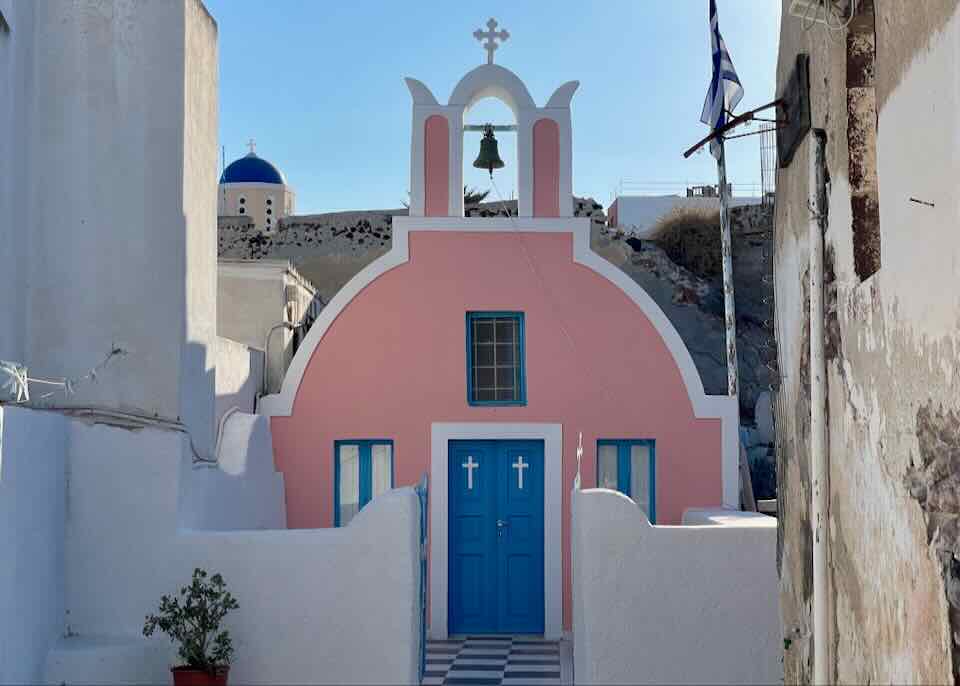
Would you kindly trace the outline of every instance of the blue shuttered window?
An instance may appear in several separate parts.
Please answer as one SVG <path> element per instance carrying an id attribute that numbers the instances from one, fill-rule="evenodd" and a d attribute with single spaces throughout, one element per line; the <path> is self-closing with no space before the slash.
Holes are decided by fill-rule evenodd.
<path id="1" fill-rule="evenodd" d="M 646 439 L 600 439 L 597 444 L 597 487 L 620 491 L 632 499 L 643 509 L 651 523 L 656 523 L 656 474 L 655 441 Z"/>
<path id="2" fill-rule="evenodd" d="M 393 441 L 384 439 L 375 440 L 343 440 L 335 442 L 334 451 L 334 526 L 345 526 L 370 500 L 393 487 Z"/>

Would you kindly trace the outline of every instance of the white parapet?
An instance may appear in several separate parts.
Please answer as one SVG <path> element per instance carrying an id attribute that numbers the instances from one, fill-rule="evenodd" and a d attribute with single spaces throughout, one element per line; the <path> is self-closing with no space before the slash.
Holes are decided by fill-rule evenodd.
<path id="1" fill-rule="evenodd" d="M 683 520 L 697 525 L 653 526 L 632 500 L 612 490 L 573 491 L 573 620 L 575 675 L 578 684 L 707 683 L 781 683 L 783 678 L 776 564 L 776 519 L 734 511 L 687 511 Z"/>
<path id="2" fill-rule="evenodd" d="M 256 414 L 234 411 L 226 414 L 221 422 L 216 454 L 217 464 L 196 463 L 186 470 L 181 481 L 182 495 L 179 508 L 178 521 L 181 528 L 196 530 L 253 530 L 286 528 L 286 507 L 283 475 L 275 469 L 269 418 Z"/>
<path id="3" fill-rule="evenodd" d="M 178 458 L 181 435 L 147 429 L 136 432 L 74 423 L 70 439 L 70 505 L 66 536 L 67 587 L 66 600 L 70 632 L 84 641 L 101 636 L 104 661 L 92 659 L 90 642 L 71 652 L 71 638 L 61 642 L 57 649 L 59 675 L 64 674 L 63 660 L 71 659 L 71 683 L 167 682 L 169 661 L 145 659 L 136 672 L 114 672 L 135 663 L 125 658 L 132 650 L 124 641 L 139 636 L 145 614 L 154 611 L 161 595 L 174 592 L 188 580 L 194 566 L 222 575 L 241 606 L 226 620 L 237 650 L 230 681 L 247 684 L 280 683 L 410 683 L 416 680 L 419 628 L 419 503 L 412 489 L 398 489 L 375 498 L 345 528 L 318 530 L 238 530 L 226 520 L 220 530 L 188 530 L 177 526 L 194 467 Z M 239 415 L 235 433 L 226 432 L 221 453 L 223 480 L 278 476 L 262 451 L 233 454 L 245 439 L 255 448 L 258 426 L 265 418 Z M 166 638 L 142 640 L 146 652 L 169 649 Z M 99 665 L 100 672 L 79 671 Z"/>
<path id="4" fill-rule="evenodd" d="M 64 527 L 66 501 L 65 459 L 68 421 L 59 414 L 9 406 L 0 406 L 0 684 L 36 683 L 40 680 L 44 657 L 57 638 L 63 633 L 64 611 Z"/>
<path id="5" fill-rule="evenodd" d="M 263 529 L 272 522 L 282 527 L 282 481 L 273 464 L 266 418 L 235 413 L 224 432 L 219 466 L 193 467 L 185 434 L 150 427 L 137 430 L 89 423 L 52 412 L 0 406 L 0 666 L 0 683 L 166 683 L 176 654 L 166 637 L 142 638 L 143 616 L 156 610 L 161 595 L 174 593 L 188 581 L 195 566 L 222 575 L 241 606 L 226 619 L 236 648 L 230 682 L 250 684 L 281 683 L 415 683 L 417 675 L 420 628 L 419 500 L 411 488 L 392 490 L 374 499 L 345 528 L 318 530 Z M 184 528 L 185 509 L 195 515 L 192 529 Z M 198 497 L 209 505 L 205 510 L 190 500 Z"/>

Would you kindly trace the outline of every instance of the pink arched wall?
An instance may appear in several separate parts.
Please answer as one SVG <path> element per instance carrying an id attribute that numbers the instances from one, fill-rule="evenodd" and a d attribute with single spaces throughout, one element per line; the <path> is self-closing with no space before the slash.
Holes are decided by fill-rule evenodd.
<path id="1" fill-rule="evenodd" d="M 564 627 L 570 628 L 570 492 L 576 472 L 577 433 L 583 431 L 582 484 L 596 485 L 596 441 L 600 438 L 648 438 L 656 439 L 658 524 L 678 524 L 687 507 L 718 505 L 721 501 L 721 420 L 695 418 L 688 394 L 672 355 L 650 321 L 624 292 L 590 269 L 573 262 L 571 233 L 410 232 L 410 261 L 388 271 L 362 290 L 329 326 L 308 363 L 290 417 L 273 417 L 272 426 L 277 467 L 284 475 L 289 527 L 331 527 L 333 510 L 333 448 L 335 439 L 393 438 L 395 449 L 395 485 L 412 485 L 430 468 L 431 422 L 546 422 L 563 424 L 562 562 L 564 586 Z M 468 405 L 466 387 L 465 312 L 487 310 L 517 310 L 525 312 L 528 404 L 521 407 L 476 407 Z M 543 281 L 531 270 L 526 254 L 533 260 Z"/>
<path id="2" fill-rule="evenodd" d="M 424 177 L 425 183 L 424 214 L 428 216 L 448 216 L 449 212 L 449 123 L 446 117 L 439 115 L 432 115 L 425 120 L 424 149 Z"/>
<path id="3" fill-rule="evenodd" d="M 543 118 L 534 123 L 533 133 L 533 215 L 537 217 L 559 217 L 560 137 L 559 128 L 555 120 Z"/>

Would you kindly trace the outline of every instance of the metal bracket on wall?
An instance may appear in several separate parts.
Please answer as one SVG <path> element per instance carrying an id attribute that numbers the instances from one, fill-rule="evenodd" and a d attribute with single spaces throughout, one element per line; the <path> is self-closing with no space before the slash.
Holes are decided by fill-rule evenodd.
<path id="1" fill-rule="evenodd" d="M 786 120 L 784 126 L 778 131 L 777 142 L 778 164 L 781 169 L 789 166 L 798 147 L 811 127 L 810 89 L 809 78 L 809 55 L 801 53 L 797 57 L 795 66 L 788 79 L 783 91 L 778 98 L 783 104 L 778 107 L 778 117 Z"/>
<path id="2" fill-rule="evenodd" d="M 781 109 L 784 104 L 782 100 L 778 99 L 762 106 L 736 116 L 730 112 L 726 113 L 732 118 L 724 125 L 714 130 L 684 152 L 683 157 L 688 158 L 708 143 L 717 138 L 729 139 L 762 134 L 764 130 L 738 135 L 727 135 L 727 133 L 742 125 L 749 125 L 752 121 L 770 122 L 775 123 L 778 129 L 787 123 L 779 118 L 775 119 L 768 119 L 757 117 L 757 113 L 773 108 Z"/>

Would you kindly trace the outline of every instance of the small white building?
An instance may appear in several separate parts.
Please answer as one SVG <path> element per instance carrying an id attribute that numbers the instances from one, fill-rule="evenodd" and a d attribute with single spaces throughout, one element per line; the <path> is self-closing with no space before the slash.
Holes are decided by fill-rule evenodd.
<path id="1" fill-rule="evenodd" d="M 695 187 L 688 190 L 686 196 L 676 195 L 618 195 L 610 206 L 608 214 L 608 223 L 611 228 L 615 228 L 632 233 L 642 238 L 648 237 L 662 220 L 675 211 L 688 209 L 719 210 L 719 197 L 715 194 L 711 195 L 697 191 L 702 191 L 703 187 Z M 759 204 L 762 200 L 758 197 L 732 197 L 730 207 Z"/>
<path id="2" fill-rule="evenodd" d="M 299 343 L 323 306 L 314 285 L 297 271 L 287 259 L 267 259 L 253 260 L 220 258 L 218 262 L 217 292 L 217 336 L 234 340 L 252 348 L 263 351 L 266 359 L 262 392 L 273 393 L 278 390 Z"/>
<path id="3" fill-rule="evenodd" d="M 285 176 L 275 165 L 256 155 L 252 140 L 249 153 L 233 162 L 224 169 L 219 182 L 218 191 L 218 216 L 248 216 L 252 218 L 257 229 L 268 232 L 273 231 L 277 226 L 280 218 L 288 216 L 295 211 L 295 195 L 293 189 L 287 184 Z"/>

